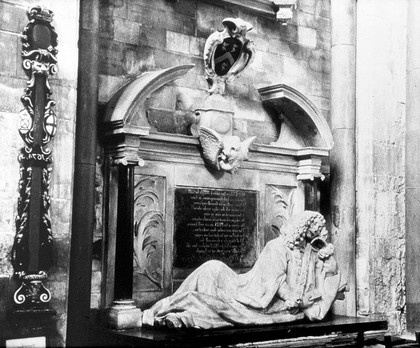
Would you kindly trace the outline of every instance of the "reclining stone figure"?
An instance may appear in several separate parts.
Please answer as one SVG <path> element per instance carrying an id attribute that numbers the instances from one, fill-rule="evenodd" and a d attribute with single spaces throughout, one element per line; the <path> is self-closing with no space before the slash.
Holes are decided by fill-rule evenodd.
<path id="1" fill-rule="evenodd" d="M 251 270 L 243 274 L 238 274 L 222 262 L 214 260 L 206 262 L 188 276 L 174 294 L 157 302 L 154 306 L 143 312 L 142 325 L 157 326 L 166 326 L 172 328 L 198 328 L 205 329 L 244 325 L 261 325 L 295 321 L 307 317 L 310 321 L 323 320 L 335 299 L 343 299 L 344 291 L 348 291 L 347 286 L 341 283 L 341 277 L 334 255 L 334 246 L 328 242 L 329 234 L 325 227 L 325 219 L 321 214 L 311 211 L 305 211 L 300 214 L 293 216 L 282 226 L 280 236 L 267 243 Z"/>

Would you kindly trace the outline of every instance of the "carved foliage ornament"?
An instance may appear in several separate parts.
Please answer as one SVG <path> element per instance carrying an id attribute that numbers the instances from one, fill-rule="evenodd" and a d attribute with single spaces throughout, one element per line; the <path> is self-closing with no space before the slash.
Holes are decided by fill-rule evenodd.
<path id="1" fill-rule="evenodd" d="M 225 28 L 222 32 L 215 32 L 209 36 L 205 44 L 204 53 L 204 58 L 206 79 L 209 86 L 209 92 L 213 93 L 220 88 L 223 89 L 224 82 L 229 82 L 249 65 L 252 61 L 255 55 L 255 48 L 254 43 L 246 38 L 246 33 L 252 29 L 251 24 L 239 18 L 225 18 L 222 22 Z"/>
<path id="2" fill-rule="evenodd" d="M 57 35 L 51 23 L 53 16 L 52 11 L 36 6 L 26 11 L 29 21 L 23 31 L 22 40 L 22 49 L 23 67 L 29 78 L 24 94 L 21 98 L 24 107 L 19 116 L 19 132 L 25 144 L 18 158 L 20 165 L 19 196 L 16 221 L 16 233 L 12 251 L 12 263 L 15 277 L 23 282 L 21 286 L 16 292 L 13 300 L 18 304 L 25 304 L 35 305 L 48 302 L 52 296 L 42 283 L 47 277 L 46 270 L 50 267 L 52 254 L 52 239 L 51 220 L 49 211 L 50 205 L 49 189 L 51 177 L 51 150 L 45 147 L 55 135 L 56 129 L 56 116 L 53 109 L 55 103 L 51 98 L 51 89 L 47 77 L 56 73 Z"/>
<path id="3" fill-rule="evenodd" d="M 135 265 L 134 271 L 146 277 L 155 289 L 162 289 L 163 285 L 162 281 L 163 277 L 162 268 L 163 270 L 162 259 L 162 242 L 165 231 L 163 216 L 162 204 L 158 190 L 162 183 L 158 177 L 148 176 L 140 176 L 139 180 L 135 186 L 134 191 L 134 240 L 133 244 Z"/>
<path id="4" fill-rule="evenodd" d="M 267 207 L 271 214 L 271 219 L 269 222 L 270 226 L 269 227 L 275 237 L 280 236 L 280 232 L 282 227 L 287 220 L 293 215 L 295 207 L 295 194 L 296 188 L 289 191 L 286 190 L 280 186 L 272 185 L 268 185 L 269 189 L 270 188 L 272 199 L 269 206 Z"/>

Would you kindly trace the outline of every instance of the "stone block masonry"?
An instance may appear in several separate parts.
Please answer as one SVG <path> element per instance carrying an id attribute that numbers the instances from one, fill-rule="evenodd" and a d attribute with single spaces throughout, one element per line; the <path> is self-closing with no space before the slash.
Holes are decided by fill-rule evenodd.
<path id="1" fill-rule="evenodd" d="M 131 79 L 143 72 L 191 62 L 196 64 L 195 73 L 202 78 L 202 54 L 206 38 L 214 31 L 223 29 L 221 22 L 225 17 L 241 17 L 252 23 L 254 27 L 249 33 L 249 38 L 257 43 L 257 57 L 247 73 L 247 79 L 238 79 L 238 84 L 244 85 L 240 98 L 253 98 L 252 88 L 278 83 L 287 83 L 309 97 L 313 96 L 316 104 L 320 97 L 329 98 L 329 84 L 324 82 L 329 80 L 330 69 L 329 64 L 329 51 L 330 33 L 329 6 L 312 4 L 307 1 L 302 1 L 292 22 L 287 27 L 274 20 L 256 16 L 232 5 L 222 6 L 200 1 L 186 1 L 170 2 L 161 0 L 152 2 L 121 0 L 108 2 L 100 2 L 100 18 L 102 30 L 100 42 L 100 69 L 101 79 L 107 80 L 107 76 Z M 288 65 L 284 67 L 285 56 L 289 59 Z M 301 77 L 301 82 L 295 79 L 295 75 Z M 320 108 L 325 109 L 325 105 L 315 105 Z M 192 86 L 201 89 L 201 85 Z M 305 62 L 311 63 L 302 67 Z"/>

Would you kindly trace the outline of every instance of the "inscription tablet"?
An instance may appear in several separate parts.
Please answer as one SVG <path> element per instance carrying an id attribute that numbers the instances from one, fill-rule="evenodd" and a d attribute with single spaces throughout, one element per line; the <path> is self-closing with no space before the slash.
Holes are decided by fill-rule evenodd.
<path id="1" fill-rule="evenodd" d="M 185 268 L 196 267 L 208 260 L 216 259 L 222 261 L 231 267 L 252 267 L 256 259 L 255 245 L 256 241 L 257 211 L 257 191 L 241 190 L 180 187 L 175 189 L 175 202 L 174 267 Z"/>

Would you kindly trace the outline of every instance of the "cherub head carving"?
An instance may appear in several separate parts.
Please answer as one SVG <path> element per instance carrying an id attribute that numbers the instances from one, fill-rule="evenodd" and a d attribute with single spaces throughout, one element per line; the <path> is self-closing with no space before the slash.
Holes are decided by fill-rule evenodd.
<path id="1" fill-rule="evenodd" d="M 238 136 L 225 136 L 223 139 L 218 133 L 211 129 L 206 127 L 200 127 L 200 134 L 199 139 L 203 152 L 203 156 L 206 163 L 215 169 L 224 171 L 230 173 L 234 173 L 239 167 L 243 160 L 247 159 L 249 147 L 256 137 L 254 136 L 243 141 L 242 142 Z"/>

